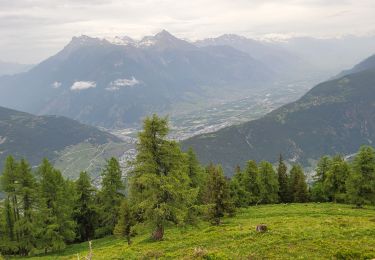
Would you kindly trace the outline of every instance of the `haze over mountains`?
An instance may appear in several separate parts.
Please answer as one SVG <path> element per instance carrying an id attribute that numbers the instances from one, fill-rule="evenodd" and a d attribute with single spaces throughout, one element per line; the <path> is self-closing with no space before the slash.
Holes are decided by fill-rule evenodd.
<path id="1" fill-rule="evenodd" d="M 11 75 L 19 73 L 24 72 L 30 69 L 33 65 L 23 64 L 16 63 L 6 62 L 0 60 L 0 76 L 5 75 Z"/>
<path id="2" fill-rule="evenodd" d="M 245 53 L 228 46 L 211 46 L 199 48 L 192 44 L 176 38 L 167 32 L 163 31 L 152 37 L 147 37 L 137 45 L 133 44 L 125 45 L 114 44 L 109 41 L 85 36 L 76 37 L 59 53 L 41 63 L 25 74 L 0 78 L 0 89 L 3 94 L 0 98 L 0 102 L 5 106 L 38 114 L 54 114 L 67 116 L 86 123 L 108 127 L 121 127 L 139 122 L 140 118 L 149 113 L 166 111 L 176 104 L 198 100 L 225 94 L 239 96 L 244 91 L 255 90 L 271 83 L 275 77 L 275 72 L 264 64 Z"/>
<path id="3" fill-rule="evenodd" d="M 201 107 L 208 107 L 225 102 L 234 101 L 246 96 L 254 96 L 264 91 L 277 92 L 298 81 L 304 81 L 304 85 L 310 86 L 333 75 L 332 70 L 340 71 L 342 64 L 339 60 L 334 64 L 326 65 L 326 60 L 335 60 L 338 54 L 343 55 L 347 49 L 339 47 L 346 45 L 317 39 L 292 39 L 287 42 L 267 42 L 254 40 L 235 35 L 224 35 L 217 38 L 194 42 L 178 39 L 165 30 L 153 36 L 147 36 L 138 41 L 125 36 L 108 39 L 102 39 L 85 36 L 76 37 L 60 52 L 37 65 L 28 72 L 12 76 L 4 76 L 0 78 L 0 104 L 7 107 L 40 115 L 51 114 L 66 116 L 88 124 L 110 128 L 123 128 L 138 125 L 142 117 L 155 112 L 164 114 L 192 112 Z M 371 51 L 371 48 L 361 48 L 362 52 L 356 53 L 356 49 L 347 55 L 352 61 Z M 333 56 L 328 52 L 335 44 L 339 46 Z M 324 60 L 317 62 L 320 52 L 324 53 Z M 360 40 L 353 41 L 357 46 L 363 47 L 365 43 L 359 44 Z M 368 46 L 371 40 L 364 40 Z M 304 89 L 291 91 L 298 91 L 302 94 Z"/>
<path id="4" fill-rule="evenodd" d="M 375 58 L 371 57 L 349 70 L 340 71 L 347 68 L 347 64 L 375 52 L 375 37 L 345 37 L 338 39 L 293 38 L 286 41 L 262 41 L 231 34 L 195 42 L 178 39 L 165 30 L 155 35 L 136 40 L 126 36 L 107 39 L 102 39 L 85 36 L 75 37 L 58 53 L 23 73 L 0 77 L 0 105 L 6 107 L 39 115 L 53 114 L 57 116 L 40 117 L 2 108 L 4 117 L 0 123 L 6 127 L 0 137 L 1 157 L 12 153 L 18 156 L 26 156 L 34 164 L 47 155 L 57 158 L 63 154 L 68 160 L 58 160 L 62 168 L 69 167 L 73 162 L 84 168 L 93 164 L 92 157 L 103 159 L 114 151 L 120 156 L 134 153 L 134 133 L 129 137 L 127 128 L 138 128 L 143 116 L 155 113 L 173 115 L 174 122 L 173 137 L 180 140 L 198 133 L 215 132 L 198 136 L 184 142 L 184 146 L 193 146 L 204 163 L 212 161 L 223 163 L 227 172 L 231 172 L 234 166 L 250 159 L 274 161 L 281 151 L 289 161 L 297 161 L 307 165 L 310 159 L 315 159 L 325 153 L 341 152 L 346 154 L 356 151 L 359 145 L 372 141 L 371 131 L 364 130 L 364 121 L 367 128 L 374 122 L 370 114 L 363 114 L 364 107 L 354 107 L 358 99 L 370 108 L 371 87 Z M 223 127 L 258 118 L 274 108 L 294 100 L 315 84 L 328 78 L 334 79 L 320 84 L 298 101 L 285 106 L 258 120 L 214 132 Z M 111 134 L 71 121 L 65 117 L 77 120 L 81 123 L 108 128 L 115 133 L 130 139 L 126 145 Z M 84 158 L 70 155 L 91 150 Z M 69 135 L 58 130 L 66 127 L 73 129 Z M 121 143 L 122 147 L 105 145 L 109 142 Z M 42 141 L 38 131 L 44 133 L 47 139 Z M 33 153 L 35 146 L 42 152 Z M 32 142 L 27 142 L 27 136 L 32 136 Z M 28 126 L 20 132 L 22 124 Z M 56 143 L 53 138 L 62 139 Z"/>
<path id="5" fill-rule="evenodd" d="M 203 163 L 222 163 L 226 170 L 226 174 L 231 174 L 236 165 L 242 165 L 248 159 L 276 161 L 280 152 L 290 162 L 299 162 L 306 166 L 310 160 L 315 160 L 325 154 L 332 155 L 338 153 L 346 155 L 354 153 L 359 146 L 366 144 L 372 145 L 375 140 L 375 102 L 375 55 L 357 65 L 351 70 L 347 71 L 338 78 L 319 84 L 297 101 L 286 105 L 257 120 L 223 129 L 213 133 L 197 136 L 187 140 L 182 144 L 186 147 L 193 147 Z"/>

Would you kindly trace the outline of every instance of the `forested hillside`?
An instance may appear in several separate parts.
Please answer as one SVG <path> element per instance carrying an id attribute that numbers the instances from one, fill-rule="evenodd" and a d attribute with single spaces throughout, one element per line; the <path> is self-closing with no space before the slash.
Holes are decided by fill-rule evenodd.
<path id="1" fill-rule="evenodd" d="M 320 84 L 315 87 L 297 101 L 282 107 L 257 120 L 226 128 L 215 132 L 194 137 L 183 142 L 184 148 L 193 147 L 203 163 L 222 163 L 227 175 L 232 174 L 235 166 L 240 165 L 248 158 L 259 160 L 265 159 L 273 162 L 277 160 L 278 154 L 282 153 L 287 161 L 294 162 L 299 162 L 305 165 L 309 165 L 309 159 L 316 159 L 325 154 L 332 155 L 338 153 L 348 155 L 356 152 L 357 148 L 363 144 L 372 144 L 375 140 L 375 112 L 374 108 L 375 92 L 375 67 L 371 66 L 374 56 L 354 68 L 355 72 Z M 365 70 L 358 71 L 360 67 Z"/>
<path id="2" fill-rule="evenodd" d="M 75 145 L 83 142 L 87 142 L 93 144 L 104 144 L 110 142 L 121 142 L 121 140 L 111 134 L 101 131 L 96 128 L 82 124 L 76 121 L 60 116 L 37 116 L 1 107 L 0 108 L 0 167 L 2 167 L 5 159 L 8 155 L 12 155 L 18 158 L 26 158 L 33 166 L 37 164 L 45 157 L 51 159 L 56 157 L 58 152 L 71 145 Z"/>

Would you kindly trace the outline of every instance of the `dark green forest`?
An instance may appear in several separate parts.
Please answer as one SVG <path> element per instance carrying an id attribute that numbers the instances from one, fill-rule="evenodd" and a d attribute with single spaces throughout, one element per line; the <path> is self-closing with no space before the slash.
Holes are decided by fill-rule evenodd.
<path id="1" fill-rule="evenodd" d="M 124 175 L 117 158 L 110 158 L 102 171 L 100 188 L 92 185 L 89 172 L 81 172 L 77 180 L 67 179 L 46 159 L 34 170 L 25 159 L 17 160 L 9 155 L 4 163 L 1 178 L 1 191 L 5 194 L 0 206 L 0 251 L 2 255 L 19 255 L 24 256 L 48 253 L 64 249 L 69 244 L 82 242 L 111 235 L 122 237 L 125 243 L 131 244 L 132 238 L 137 235 L 136 226 L 142 224 L 150 226 L 150 238 L 156 241 L 163 240 L 165 229 L 172 225 L 182 226 L 193 225 L 199 221 L 205 221 L 219 227 L 224 216 L 235 216 L 237 208 L 249 207 L 261 204 L 319 202 L 347 203 L 359 208 L 375 204 L 375 150 L 369 146 L 361 147 L 353 160 L 348 161 L 341 155 L 323 156 L 318 163 L 313 183 L 307 183 L 305 174 L 302 167 L 296 164 L 288 168 L 281 154 L 276 166 L 266 161 L 257 162 L 249 159 L 243 169 L 236 167 L 232 178 L 226 177 L 221 166 L 212 164 L 202 165 L 192 149 L 183 152 L 178 143 L 168 139 L 169 128 L 167 119 L 154 115 L 144 120 L 143 129 L 138 135 L 137 156 L 129 165 L 130 170 Z"/>

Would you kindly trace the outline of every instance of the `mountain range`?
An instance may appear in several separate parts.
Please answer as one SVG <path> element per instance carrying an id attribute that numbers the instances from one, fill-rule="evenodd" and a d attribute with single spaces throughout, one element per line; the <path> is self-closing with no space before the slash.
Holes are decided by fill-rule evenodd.
<path id="1" fill-rule="evenodd" d="M 318 70 L 318 66 L 313 66 L 306 58 L 306 60 L 297 55 L 293 51 L 289 51 L 278 44 L 256 40 L 233 34 L 226 34 L 215 38 L 212 38 L 196 41 L 195 45 L 200 47 L 215 46 L 229 46 L 246 53 L 258 60 L 262 62 L 275 71 L 278 72 L 280 77 L 289 78 L 295 78 L 299 76 L 302 78 L 306 76 L 306 73 L 311 73 Z"/>
<path id="2" fill-rule="evenodd" d="M 203 163 L 222 163 L 229 176 L 236 165 L 243 165 L 248 160 L 253 159 L 258 161 L 265 160 L 276 162 L 280 153 L 290 162 L 297 162 L 306 166 L 323 155 L 332 155 L 338 153 L 348 155 L 357 151 L 359 146 L 366 144 L 374 144 L 375 137 L 375 55 L 357 65 L 352 69 L 333 79 L 317 85 L 297 101 L 283 106 L 257 120 L 225 128 L 218 131 L 193 137 L 183 142 L 183 147 L 193 147 Z"/>
<path id="3" fill-rule="evenodd" d="M 214 102 L 215 98 L 221 100 L 226 98 L 235 97 L 270 86 L 278 73 L 262 62 L 241 51 L 229 46 L 210 46 L 200 47 L 175 37 L 165 30 L 153 36 L 148 36 L 137 42 L 127 39 L 117 39 L 113 41 L 85 36 L 76 37 L 60 52 L 37 65 L 24 74 L 0 77 L 0 104 L 7 107 L 40 115 L 51 114 L 66 116 L 88 124 L 110 128 L 119 128 L 138 123 L 143 116 L 155 112 L 162 113 L 184 103 L 191 103 L 193 108 L 197 100 L 203 103 Z"/>

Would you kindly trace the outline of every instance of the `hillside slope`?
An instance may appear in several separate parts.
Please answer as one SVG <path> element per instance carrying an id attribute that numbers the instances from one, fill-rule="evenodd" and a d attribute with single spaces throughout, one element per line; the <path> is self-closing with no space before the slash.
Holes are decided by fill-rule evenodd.
<path id="1" fill-rule="evenodd" d="M 196 227 L 186 227 L 185 229 L 171 228 L 166 229 L 165 239 L 160 242 L 154 242 L 149 239 L 149 230 L 142 231 L 133 239 L 133 243 L 129 247 L 124 239 L 116 239 L 112 237 L 92 241 L 94 259 L 249 259 L 368 259 L 375 258 L 375 250 L 373 246 L 375 242 L 375 233 L 374 208 L 362 209 L 354 209 L 350 206 L 337 204 L 311 204 L 272 205 L 252 207 L 240 210 L 234 218 L 224 218 L 222 226 L 211 226 L 205 223 L 201 223 Z M 88 243 L 68 246 L 66 250 L 51 255 L 28 258 L 26 259 L 77 259 L 77 253 L 82 258 L 87 255 Z M 255 226 L 262 223 L 267 224 L 269 231 L 263 234 L 256 233 Z"/>
<path id="2" fill-rule="evenodd" d="M 3 162 L 7 155 L 12 155 L 18 158 L 25 158 L 33 165 L 38 164 L 42 158 L 46 157 L 50 159 L 54 159 L 58 152 L 69 146 L 85 142 L 98 145 L 110 142 L 122 142 L 117 137 L 93 127 L 85 125 L 73 120 L 64 117 L 54 116 L 37 116 L 1 107 L 0 108 L 0 164 L 1 170 Z"/>
<path id="3" fill-rule="evenodd" d="M 309 159 L 316 159 L 325 154 L 334 154 L 339 153 L 350 154 L 356 151 L 358 147 L 364 144 L 371 144 L 375 142 L 375 67 L 370 69 L 366 66 L 366 70 L 355 73 L 336 79 L 319 84 L 297 101 L 282 107 L 270 113 L 258 120 L 248 122 L 240 125 L 229 127 L 213 133 L 194 137 L 182 143 L 185 148 L 191 146 L 196 150 L 200 159 L 205 163 L 211 162 L 222 163 L 228 175 L 230 174 L 236 165 L 243 165 L 248 159 L 276 161 L 280 153 L 291 162 L 299 162 L 307 166 Z"/>

